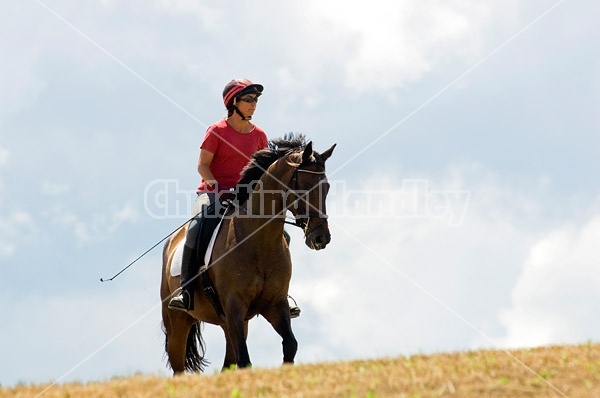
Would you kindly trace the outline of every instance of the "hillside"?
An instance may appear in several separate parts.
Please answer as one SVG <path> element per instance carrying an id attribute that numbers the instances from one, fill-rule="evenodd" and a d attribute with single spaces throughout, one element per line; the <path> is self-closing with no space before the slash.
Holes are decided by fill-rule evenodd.
<path id="1" fill-rule="evenodd" d="M 369 360 L 290 366 L 272 369 L 258 369 L 233 371 L 212 375 L 190 375 L 174 378 L 165 378 L 142 375 L 83 385 L 75 383 L 53 386 L 43 385 L 0 388 L 0 397 L 42 397 L 46 398 L 65 397 L 220 397 L 237 398 L 260 397 L 523 397 L 600 397 L 600 344 L 589 343 L 575 346 L 558 346 L 508 351 L 490 350 Z"/>

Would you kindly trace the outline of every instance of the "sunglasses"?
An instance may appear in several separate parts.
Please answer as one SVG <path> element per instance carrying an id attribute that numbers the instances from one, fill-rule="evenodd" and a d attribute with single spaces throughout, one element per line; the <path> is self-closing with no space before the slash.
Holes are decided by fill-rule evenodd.
<path id="1" fill-rule="evenodd" d="M 258 97 L 242 97 L 238 100 L 248 103 L 257 103 L 258 101 Z"/>

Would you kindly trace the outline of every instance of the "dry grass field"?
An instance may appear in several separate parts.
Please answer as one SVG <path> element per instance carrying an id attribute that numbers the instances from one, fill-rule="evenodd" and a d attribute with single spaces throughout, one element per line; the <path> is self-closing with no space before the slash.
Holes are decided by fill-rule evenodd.
<path id="1" fill-rule="evenodd" d="M 257 369 L 233 371 L 212 375 L 188 375 L 175 378 L 167 378 L 142 375 L 84 384 L 72 383 L 60 385 L 23 385 L 12 388 L 0 388 L 0 397 L 42 397 L 46 398 L 87 397 L 215 397 L 238 398 L 263 397 L 460 397 L 600 397 L 600 344 L 589 343 L 575 346 L 559 346 L 509 351 L 490 350 L 357 361 L 290 366 L 273 369 Z"/>

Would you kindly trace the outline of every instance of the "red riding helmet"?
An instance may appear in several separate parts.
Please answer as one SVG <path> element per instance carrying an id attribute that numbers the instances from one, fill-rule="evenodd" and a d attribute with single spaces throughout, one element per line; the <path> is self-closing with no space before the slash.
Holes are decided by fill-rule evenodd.
<path id="1" fill-rule="evenodd" d="M 256 84 L 247 79 L 234 79 L 229 82 L 225 87 L 223 91 L 223 98 L 224 104 L 227 109 L 231 109 L 233 105 L 233 99 L 242 95 L 247 94 L 254 94 L 257 96 L 261 96 L 264 87 L 260 84 Z"/>

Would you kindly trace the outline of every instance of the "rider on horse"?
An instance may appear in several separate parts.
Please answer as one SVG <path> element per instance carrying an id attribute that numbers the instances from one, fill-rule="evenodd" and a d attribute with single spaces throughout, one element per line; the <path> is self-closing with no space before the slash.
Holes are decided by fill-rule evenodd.
<path id="1" fill-rule="evenodd" d="M 202 222 L 201 217 L 209 205 L 218 199 L 220 193 L 228 192 L 235 187 L 240 177 L 241 172 L 255 152 L 268 147 L 268 139 L 264 130 L 251 122 L 259 97 L 263 91 L 263 86 L 246 79 L 234 79 L 226 85 L 223 91 L 223 102 L 228 111 L 228 116 L 209 126 L 200 148 L 200 153 L 197 170 L 203 179 L 197 190 L 198 195 L 193 212 L 196 216 L 188 223 L 186 238 L 182 256 L 181 289 L 178 295 L 171 298 L 168 308 L 184 311 L 192 311 L 194 307 L 194 291 L 196 286 L 193 282 L 201 266 L 197 252 L 198 240 Z M 298 316 L 300 311 L 298 307 L 290 308 L 292 317 Z"/>

